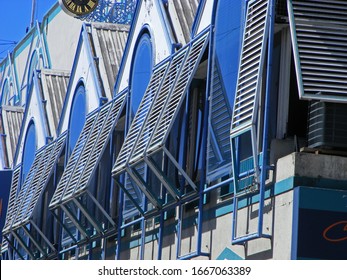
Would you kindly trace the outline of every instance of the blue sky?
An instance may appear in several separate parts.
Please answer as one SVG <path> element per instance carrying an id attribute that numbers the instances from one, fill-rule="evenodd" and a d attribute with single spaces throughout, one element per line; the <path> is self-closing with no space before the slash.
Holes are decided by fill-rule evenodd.
<path id="1" fill-rule="evenodd" d="M 14 46 L 11 42 L 17 42 L 21 40 L 26 34 L 26 30 L 30 24 L 32 5 L 32 0 L 0 0 L 0 61 L 6 56 L 8 50 L 12 50 Z M 39 21 L 41 21 L 44 15 L 58 0 L 36 0 L 36 9 L 35 18 Z"/>

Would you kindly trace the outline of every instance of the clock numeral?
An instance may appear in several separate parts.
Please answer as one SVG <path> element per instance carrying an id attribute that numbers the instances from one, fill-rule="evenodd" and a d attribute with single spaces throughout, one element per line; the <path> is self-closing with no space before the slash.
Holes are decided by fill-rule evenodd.
<path id="1" fill-rule="evenodd" d="M 76 11 L 75 9 L 76 13 L 82 13 L 82 7 L 81 6 L 77 6 Z"/>
<path id="2" fill-rule="evenodd" d="M 87 5 L 91 10 L 96 4 L 96 2 L 92 0 L 89 0 L 88 4 Z"/>
<path id="3" fill-rule="evenodd" d="M 69 8 L 73 11 L 75 11 L 76 7 L 77 7 L 76 4 L 75 5 L 72 1 L 69 5 Z"/>
<path id="4" fill-rule="evenodd" d="M 76 15 L 80 15 L 87 14 L 93 10 L 95 9 L 98 4 L 99 1 L 97 0 L 92 0 L 82 1 L 80 4 L 80 1 L 72 0 L 63 0 L 62 2 L 66 9 Z"/>

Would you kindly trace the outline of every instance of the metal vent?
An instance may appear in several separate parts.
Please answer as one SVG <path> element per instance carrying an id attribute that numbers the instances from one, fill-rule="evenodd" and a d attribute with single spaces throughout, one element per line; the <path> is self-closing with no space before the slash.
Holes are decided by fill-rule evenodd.
<path id="1" fill-rule="evenodd" d="M 294 57 L 300 97 L 304 99 L 313 99 L 327 101 L 347 102 L 347 32 L 347 8 L 346 1 L 342 0 L 314 0 L 300 1 L 288 0 L 288 8 Z"/>

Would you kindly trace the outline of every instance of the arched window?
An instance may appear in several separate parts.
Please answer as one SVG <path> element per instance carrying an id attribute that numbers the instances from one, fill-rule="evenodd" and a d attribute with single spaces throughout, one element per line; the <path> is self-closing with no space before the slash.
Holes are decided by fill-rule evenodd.
<path id="1" fill-rule="evenodd" d="M 36 130 L 35 125 L 33 121 L 31 121 L 28 127 L 25 139 L 22 160 L 22 181 L 23 183 L 31 167 L 35 157 L 36 148 L 37 148 Z"/>
<path id="2" fill-rule="evenodd" d="M 86 103 L 85 88 L 83 84 L 81 83 L 76 88 L 73 100 L 70 114 L 69 129 L 69 141 L 68 145 L 69 149 L 68 152 L 70 155 L 77 141 L 81 131 L 84 125 L 86 116 Z"/>
<path id="3" fill-rule="evenodd" d="M 153 55 L 152 42 L 150 37 L 148 33 L 143 33 L 137 41 L 137 46 L 133 58 L 132 62 L 131 81 L 130 86 L 131 90 L 132 108 L 134 114 L 136 113 L 137 109 L 149 82 L 151 76 L 153 64 Z"/>
<path id="4" fill-rule="evenodd" d="M 238 74 L 238 68 L 240 52 L 242 31 L 241 27 L 242 1 L 236 0 L 223 1 L 219 0 L 217 6 L 215 28 L 215 59 L 216 67 L 218 67 L 231 108 L 234 102 L 234 94 L 235 92 Z"/>

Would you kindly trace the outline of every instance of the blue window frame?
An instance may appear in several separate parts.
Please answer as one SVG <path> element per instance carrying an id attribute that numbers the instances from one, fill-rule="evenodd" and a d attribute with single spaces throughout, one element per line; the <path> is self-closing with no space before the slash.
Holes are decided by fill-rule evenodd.
<path id="1" fill-rule="evenodd" d="M 142 33 L 137 41 L 137 46 L 132 60 L 131 81 L 130 85 L 131 91 L 131 102 L 132 110 L 133 114 L 135 114 L 141 101 L 145 91 L 147 87 L 152 73 L 153 63 L 153 52 L 152 41 L 150 35 L 146 32 Z"/>
<path id="2" fill-rule="evenodd" d="M 77 87 L 75 91 L 75 94 L 73 100 L 70 114 L 69 129 L 68 154 L 70 155 L 76 143 L 84 125 L 86 117 L 86 104 L 85 87 L 81 82 Z"/>
<path id="3" fill-rule="evenodd" d="M 36 128 L 34 123 L 35 122 L 31 121 L 28 127 L 25 139 L 22 160 L 22 181 L 23 183 L 25 179 L 35 158 L 35 154 L 37 146 Z"/>
<path id="4" fill-rule="evenodd" d="M 1 102 L 2 100 L 1 104 L 10 105 L 6 103 L 8 102 L 7 101 L 9 97 L 10 91 L 10 85 L 8 81 L 8 79 L 6 79 L 3 84 L 2 90 L 0 98 Z"/>
<path id="5" fill-rule="evenodd" d="M 244 2 L 239 0 L 221 1 L 217 2 L 215 9 L 215 16 L 214 20 L 215 24 L 213 56 L 211 76 L 210 106 L 208 144 L 207 167 L 207 171 L 208 181 L 210 182 L 229 177 L 231 172 L 230 128 L 231 119 L 238 73 L 238 67 L 240 52 L 242 33 L 242 22 L 243 18 L 242 13 Z"/>

